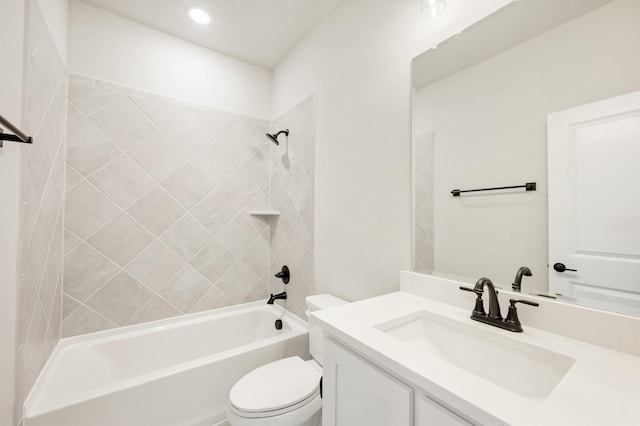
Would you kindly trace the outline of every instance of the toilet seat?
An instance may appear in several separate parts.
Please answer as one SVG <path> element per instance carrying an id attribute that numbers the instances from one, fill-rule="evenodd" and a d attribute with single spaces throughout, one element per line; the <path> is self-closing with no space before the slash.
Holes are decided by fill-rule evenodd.
<path id="1" fill-rule="evenodd" d="M 270 417 L 285 414 L 299 409 L 319 397 L 319 383 L 321 376 L 321 367 L 314 362 L 307 362 L 296 356 L 269 363 L 256 369 L 247 374 L 234 385 L 229 395 L 230 409 L 237 415 L 245 418 Z"/>

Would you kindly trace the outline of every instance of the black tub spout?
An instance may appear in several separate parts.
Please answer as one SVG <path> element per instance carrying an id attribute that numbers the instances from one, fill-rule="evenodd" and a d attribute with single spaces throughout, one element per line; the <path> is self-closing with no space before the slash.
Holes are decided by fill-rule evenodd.
<path id="1" fill-rule="evenodd" d="M 269 299 L 267 303 L 271 305 L 274 304 L 274 301 L 280 299 L 286 300 L 287 299 L 287 295 L 286 291 L 275 295 L 273 294 L 271 294 Z"/>

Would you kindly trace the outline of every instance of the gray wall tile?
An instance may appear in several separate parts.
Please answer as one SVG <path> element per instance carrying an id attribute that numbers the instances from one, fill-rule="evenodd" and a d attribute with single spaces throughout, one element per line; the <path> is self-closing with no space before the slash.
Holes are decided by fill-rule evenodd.
<path id="1" fill-rule="evenodd" d="M 271 123 L 271 129 L 290 128 L 290 137 L 279 146 L 272 145 L 264 135 L 270 128 L 269 123 L 228 113 L 189 106 L 178 101 L 80 77 L 72 76 L 69 97 L 74 124 L 69 128 L 74 137 L 67 154 L 69 168 L 65 223 L 66 239 L 75 247 L 65 255 L 65 273 L 63 334 L 69 336 L 266 298 L 270 289 L 274 292 L 282 290 L 282 283 L 271 276 L 287 263 L 293 272 L 286 306 L 300 316 L 304 310 L 304 297 L 314 291 L 315 131 L 315 95 Z M 265 210 L 278 207 L 282 213 L 278 219 L 248 216 L 248 210 Z M 122 124 L 124 115 L 134 117 Z"/>
<path id="2" fill-rule="evenodd" d="M 270 160 L 268 142 L 264 134 L 269 128 L 266 122 L 223 112 L 192 107 L 175 100 L 73 75 L 68 93 L 73 124 L 69 127 L 68 174 L 66 200 L 65 237 L 71 247 L 65 254 L 64 310 L 63 333 L 68 336 L 230 305 L 267 295 L 266 276 L 269 268 L 268 221 L 256 221 L 247 214 L 248 208 L 267 209 Z M 236 279 L 247 281 L 238 286 L 231 283 Z"/>
<path id="3" fill-rule="evenodd" d="M 17 356 L 17 383 L 15 409 L 19 419 L 22 414 L 22 405 L 61 335 L 63 245 L 65 239 L 62 225 L 65 179 L 64 166 L 66 154 L 66 127 L 68 81 L 65 67 L 36 2 L 29 1 L 27 24 L 27 57 L 25 65 L 26 79 L 24 112 L 26 133 L 34 135 L 34 144 L 23 148 L 21 155 L 21 193 L 20 228 L 19 267 L 21 274 L 18 281 L 17 318 L 17 340 L 15 349 Z"/>

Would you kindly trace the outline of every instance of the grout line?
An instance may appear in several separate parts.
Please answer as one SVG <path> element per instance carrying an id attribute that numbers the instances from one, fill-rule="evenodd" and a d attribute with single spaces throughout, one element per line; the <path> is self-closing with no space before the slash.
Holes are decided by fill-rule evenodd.
<path id="1" fill-rule="evenodd" d="M 41 291 L 46 270 L 49 263 L 53 246 L 52 240 L 61 215 L 64 210 L 64 189 L 60 195 L 60 204 L 57 208 L 56 217 L 53 223 L 53 228 L 50 235 L 47 236 L 48 250 L 39 283 L 35 283 L 35 276 L 33 284 L 38 285 L 35 289 L 35 302 L 24 337 L 25 341 L 18 348 L 18 352 L 22 347 L 22 358 L 19 360 L 21 368 L 26 368 L 27 372 L 31 374 L 34 383 L 38 375 L 34 374 L 24 358 L 24 345 L 31 330 L 33 318 L 38 303 L 43 314 L 46 324 L 45 335 L 45 339 L 51 328 L 51 311 L 47 312 L 41 299 Z M 54 141 L 59 144 L 53 155 L 53 159 L 48 172 L 47 178 L 44 183 L 43 191 L 39 199 L 35 210 L 34 219 L 31 230 L 26 230 L 27 237 L 26 244 L 29 245 L 34 234 L 36 225 L 37 225 L 47 189 L 56 191 L 52 178 L 57 161 L 64 152 L 66 132 L 66 126 L 64 126 L 61 132 L 62 133 L 59 141 Z M 61 76 L 59 77 L 52 95 L 43 111 L 40 123 L 37 127 L 35 134 L 39 134 L 42 129 L 47 118 L 47 115 L 51 113 L 54 101 L 59 94 L 66 78 L 66 69 L 62 63 L 62 69 Z M 46 27 L 47 35 L 38 47 L 34 51 L 29 61 L 47 43 L 51 43 L 51 35 Z M 62 276 L 60 272 L 56 278 L 53 303 L 55 304 L 55 296 L 59 286 L 62 286 Z M 31 172 L 28 162 L 28 158 L 31 151 L 31 147 L 24 154 L 26 168 Z M 44 341 L 38 354 L 38 358 L 43 357 L 46 349 Z M 19 263 L 29 263 L 27 259 L 21 259 L 22 255 L 19 253 Z M 20 422 L 22 422 L 24 414 L 22 409 L 20 409 Z M 22 189 L 21 191 L 20 201 L 24 203 Z M 40 12 L 36 5 L 35 13 L 38 13 L 42 19 Z M 63 98 L 66 102 L 67 93 L 63 93 Z M 31 16 L 31 9 L 29 6 L 27 13 Z M 21 236 L 22 243 L 25 244 L 24 236 Z M 60 60 L 59 54 L 56 49 L 57 58 Z M 21 217 L 20 223 L 22 227 L 23 220 Z M 65 123 L 66 121 L 66 107 L 65 109 Z M 60 260 L 62 261 L 62 251 Z M 53 188 L 49 188 L 52 184 Z"/>
<path id="2" fill-rule="evenodd" d="M 156 295 L 155 296 L 155 292 L 153 296 L 149 298 L 149 300 L 145 302 L 142 306 L 133 313 L 131 317 L 127 319 L 124 326 L 130 325 L 134 325 L 131 323 L 130 324 L 131 319 L 135 317 L 141 312 L 142 312 L 144 308 L 148 306 Z"/>
<path id="3" fill-rule="evenodd" d="M 191 266 L 190 261 L 194 259 L 187 261 L 179 254 L 177 253 L 163 241 L 159 238 L 175 226 L 175 222 L 174 224 L 168 228 L 158 237 L 137 254 L 128 263 L 123 266 L 121 266 L 117 263 L 111 259 L 104 253 L 85 240 L 83 242 L 93 249 L 112 263 L 119 268 L 118 272 L 108 278 L 96 291 L 92 293 L 87 297 L 87 301 L 94 297 L 97 293 L 101 290 L 112 280 L 121 273 L 125 273 L 147 288 L 152 293 L 176 309 L 184 314 L 185 312 L 176 306 L 162 295 L 159 292 L 183 269 L 188 265 Z M 147 284 L 135 277 L 130 274 L 126 269 L 126 268 L 138 258 L 143 251 L 156 242 L 156 241 L 165 246 L 169 250 L 179 259 L 185 263 L 185 264 L 180 267 L 163 285 L 158 291 L 152 288 Z M 137 220 L 129 215 L 130 218 L 138 224 Z M 79 302 L 85 307 L 89 308 L 84 302 Z M 211 241 L 213 238 L 207 242 L 207 244 L 202 248 L 204 249 Z M 210 280 L 203 276 L 207 281 L 213 285 Z M 128 212 L 124 212 L 124 213 L 128 215 Z M 229 270 L 225 270 L 225 274 Z M 131 319 L 130 317 L 127 321 Z M 194 268 L 196 271 L 198 270 Z"/>
<path id="4" fill-rule="evenodd" d="M 96 315 L 106 321 L 111 327 L 93 331 L 94 332 L 107 330 L 115 328 L 119 328 L 122 327 L 118 325 L 114 322 L 98 312 L 84 303 L 80 302 L 80 306 L 77 307 L 73 312 L 77 311 L 80 307 L 81 306 L 88 310 L 92 313 Z M 65 337 L 72 337 L 74 336 L 88 334 L 87 332 L 83 332 L 85 333 L 73 334 L 67 336 L 62 335 L 63 339 Z M 68 318 L 72 315 L 70 314 L 67 318 Z"/>
<path id="5" fill-rule="evenodd" d="M 33 51 L 34 52 L 27 51 L 26 54 L 28 58 L 29 61 L 38 54 L 45 44 L 52 42 L 49 38 L 49 33 L 48 35 L 44 37 L 38 46 L 37 45 Z M 27 36 L 27 47 L 26 45 L 27 50 L 30 50 L 30 37 Z M 30 15 L 27 19 L 31 20 L 31 19 Z M 42 17 L 39 19 L 43 19 Z"/>
<path id="6" fill-rule="evenodd" d="M 157 129 L 157 130 L 141 140 L 129 148 L 125 153 L 142 169 L 146 172 L 159 184 L 165 181 L 171 177 L 180 170 L 186 165 L 191 163 L 191 161 L 188 157 L 184 155 L 183 151 L 177 147 L 171 139 L 167 137 L 165 133 L 161 129 Z M 131 157 L 130 152 L 134 150 L 138 147 L 142 146 L 143 143 L 156 134 L 158 134 L 166 140 L 179 154 L 183 160 L 180 165 L 170 172 L 168 176 L 161 180 L 157 179 L 148 172 L 135 158 Z M 171 124 L 174 120 L 168 124 Z"/>
<path id="7" fill-rule="evenodd" d="M 56 142 L 58 145 L 57 149 L 54 153 L 52 162 L 49 166 L 49 170 L 43 188 L 42 193 L 39 198 L 37 207 L 35 211 L 34 220 L 31 230 L 27 230 L 27 244 L 32 240 L 33 235 L 44 197 L 45 192 L 50 183 L 53 173 L 55 161 L 58 157 L 61 148 L 64 144 L 63 142 L 66 136 L 66 127 L 60 140 Z M 44 124 L 46 116 L 50 112 L 53 100 L 60 87 L 62 78 L 56 87 L 54 94 L 50 100 L 49 104 L 43 115 L 42 121 L 39 126 L 40 127 Z M 30 168 L 28 158 L 33 147 L 30 147 L 26 154 L 25 163 L 26 169 L 33 175 Z M 21 189 L 20 198 L 20 202 L 27 202 L 23 198 L 23 194 Z"/>
<path id="8" fill-rule="evenodd" d="M 188 101 L 173 97 L 152 92 L 136 89 L 119 84 L 103 80 L 98 80 L 94 78 L 88 77 L 78 74 L 70 73 L 70 76 L 76 78 L 86 80 L 91 80 L 94 84 L 93 88 L 98 88 L 94 86 L 97 83 L 105 84 L 140 93 L 145 94 L 148 100 L 149 95 L 165 102 L 174 102 L 179 103 L 190 109 L 195 109 L 200 111 L 220 114 L 227 118 L 239 119 L 243 119 L 257 125 L 268 125 L 270 121 L 247 115 L 224 110 L 204 105 L 192 103 Z"/>
<path id="9" fill-rule="evenodd" d="M 36 290 L 36 296 L 40 298 L 42 287 L 44 284 L 44 278 L 47 271 L 47 267 L 50 263 L 50 258 L 54 249 L 54 245 L 52 241 L 48 241 L 48 249 L 43 268 L 42 275 L 39 279 Z M 58 222 L 62 214 L 62 208 L 63 204 L 61 202 L 57 209 L 52 234 L 55 232 Z M 50 311 L 46 316 L 49 321 Z M 65 225 L 61 224 L 63 228 L 63 230 Z M 61 261 L 64 259 L 61 256 Z M 55 278 L 59 280 L 59 277 Z"/>
<path id="10" fill-rule="evenodd" d="M 71 166 L 72 165 L 67 162 L 66 155 L 65 158 L 65 163 L 64 161 L 65 171 L 64 175 L 65 179 L 65 189 L 64 191 L 65 195 L 74 188 L 87 180 L 82 174 Z M 67 173 L 66 169 L 68 168 L 79 176 L 80 176 L 80 180 L 76 184 L 69 187 L 66 186 Z"/>
<path id="11" fill-rule="evenodd" d="M 84 304 L 80 301 L 66 292 L 65 292 L 63 287 L 63 289 L 62 293 L 63 299 L 64 302 L 64 297 L 65 295 L 69 298 L 76 302 L 78 306 L 76 306 L 65 318 L 63 313 L 64 312 L 61 312 L 62 320 L 63 321 L 77 311 L 78 308 Z M 64 310 L 64 303 L 63 305 L 63 309 L 60 310 L 62 311 Z"/>
<path id="12" fill-rule="evenodd" d="M 191 261 L 187 263 L 190 266 L 200 275 L 212 286 L 216 287 L 221 293 L 231 300 L 228 295 L 217 286 L 221 279 L 232 269 L 234 265 L 238 262 L 242 263 L 249 271 L 259 279 L 261 278 L 241 259 L 248 251 L 251 247 L 262 235 L 262 233 L 258 232 L 258 236 L 251 242 L 246 250 L 239 256 L 232 252 L 229 248 L 222 244 L 234 257 L 234 261 L 222 272 L 217 280 L 213 282 L 190 263 Z M 194 259 L 210 245 L 213 240 L 217 240 L 217 237 L 214 236 L 196 255 L 192 260 Z M 234 219 L 230 220 L 225 227 L 232 221 L 236 218 L 234 216 Z M 168 284 L 168 280 L 163 287 L 164 288 Z M 204 293 L 203 295 L 196 304 L 204 297 Z M 269 268 L 267 265 L 267 274 Z"/>
<path id="13" fill-rule="evenodd" d="M 66 167 L 67 161 L 66 162 L 67 142 L 66 138 L 67 134 L 67 130 L 65 126 L 65 139 L 63 143 L 64 153 L 64 161 L 62 167 L 62 181 L 63 185 L 62 196 L 62 241 L 61 262 L 62 262 L 60 274 L 60 299 L 58 302 L 60 306 L 58 334 L 58 340 L 62 337 L 63 311 L 64 291 L 65 273 L 64 260 L 66 251 L 65 246 L 66 215 L 66 192 L 65 188 L 66 184 L 66 175 L 67 171 Z M 65 120 L 68 120 L 68 92 L 67 94 L 67 107 L 65 111 Z M 67 88 L 68 86 L 68 76 L 67 78 Z"/>
<path id="14" fill-rule="evenodd" d="M 122 327 L 131 326 L 129 325 L 134 325 L 134 323 L 130 323 L 131 319 L 135 318 L 139 313 L 143 311 L 145 307 L 146 307 L 150 304 L 154 297 L 158 296 L 154 292 L 154 295 L 147 301 L 137 310 L 133 313 L 131 317 L 127 319 L 125 323 Z M 180 309 L 179 312 L 183 312 Z"/>
<path id="15" fill-rule="evenodd" d="M 187 267 L 191 267 L 209 283 L 210 287 L 214 287 L 229 300 L 234 304 L 236 303 L 216 285 L 219 281 L 219 280 L 212 284 L 211 281 L 199 271 L 187 262 L 170 278 L 166 281 L 162 287 L 157 291 L 151 288 L 143 282 L 132 276 L 134 279 L 145 287 L 154 295 L 158 297 L 165 302 L 176 309 L 180 313 L 185 314 L 189 313 L 192 308 L 199 303 L 209 290 L 202 295 L 190 309 L 186 312 L 176 306 L 162 295 L 159 292 L 166 287 L 171 280 L 176 277 L 178 273 Z M 256 283 L 263 277 L 258 277 L 239 257 L 234 256 L 235 258 L 233 263 L 220 275 L 220 279 L 226 275 L 235 263 L 239 261 L 245 265 L 258 280 Z M 93 297 L 110 281 L 121 272 L 128 273 L 125 269 L 128 265 L 128 264 L 118 272 L 112 276 L 95 292 L 90 295 L 87 299 L 87 301 Z M 116 324 L 85 304 L 72 297 L 75 300 L 81 305 L 106 319 L 113 324 Z M 151 298 L 127 320 L 123 326 L 129 325 L 128 321 L 141 311 L 143 307 L 147 305 L 153 297 L 152 295 Z M 106 257 L 110 262 L 115 263 L 98 250 L 96 249 L 100 254 Z M 268 267 L 266 272 L 268 274 Z M 261 235 L 256 238 L 260 238 Z M 167 248 L 171 249 L 167 245 Z M 121 327 L 119 324 L 117 327 Z M 78 309 L 76 308 L 73 312 Z M 134 262 L 132 261 L 128 263 Z M 116 264 L 116 266 L 120 266 Z M 268 279 L 267 284 L 268 286 Z"/>
<path id="16" fill-rule="evenodd" d="M 145 306 L 156 296 L 178 311 L 182 315 L 187 314 L 183 310 L 179 308 L 170 301 L 160 294 L 151 288 L 141 281 L 136 278 L 132 276 L 135 280 L 151 291 L 152 295 L 146 303 L 145 303 L 125 321 L 123 326 L 130 325 L 134 325 L 128 322 L 133 318 L 134 318 L 137 313 L 141 311 L 144 306 Z M 176 273 L 170 280 L 178 274 Z M 181 267 L 178 272 L 182 269 Z"/>
<path id="17" fill-rule="evenodd" d="M 45 327 L 43 340 L 46 336 L 46 332 L 49 327 L 49 322 L 46 317 L 46 311 L 43 306 L 37 294 L 35 302 L 33 310 L 31 314 L 28 327 L 24 335 L 25 340 L 22 342 L 23 352 L 23 364 L 36 379 L 39 374 L 33 374 L 33 371 L 24 357 L 24 349 L 33 326 L 35 325 L 33 323 L 38 305 L 45 317 Z M 44 349 L 44 342 L 36 342 L 36 347 L 40 346 L 38 353 L 36 357 L 38 359 L 42 356 L 42 352 Z"/>
<path id="18" fill-rule="evenodd" d="M 139 201 L 145 196 L 158 187 L 159 187 L 171 198 L 181 207 L 188 213 L 192 210 L 199 204 L 215 190 L 217 189 L 225 182 L 239 169 L 248 163 L 252 158 L 263 147 L 261 147 L 251 153 L 251 155 L 231 172 L 217 185 L 211 181 L 206 175 L 205 177 L 213 184 L 213 188 L 197 203 L 189 209 L 187 209 L 177 200 L 162 186 L 162 182 L 166 181 L 166 179 L 161 182 L 159 182 L 145 170 L 140 166 L 136 160 L 129 156 L 132 161 L 141 168 L 143 172 L 147 174 L 155 182 L 157 182 L 157 186 L 155 186 L 150 190 L 143 194 L 133 202 L 128 204 L 127 208 L 123 208 L 117 203 L 108 195 L 101 190 L 89 180 L 89 178 L 115 161 L 120 158 L 122 154 L 120 154 L 110 161 L 89 175 L 85 177 L 79 173 L 80 176 L 95 189 L 105 196 L 119 208 L 124 211 L 125 211 Z M 124 154 L 128 155 L 128 151 L 123 151 L 101 128 L 91 121 L 100 131 L 100 132 L 119 148 Z M 195 168 L 198 172 L 202 173 L 199 167 L 195 164 L 194 164 L 192 159 L 187 158 L 187 162 Z M 157 131 L 161 132 L 166 139 L 175 146 L 171 140 L 163 133 L 161 128 Z M 220 137 L 229 131 L 239 123 L 237 123 L 229 129 L 222 133 Z M 202 150 L 206 149 L 215 143 L 216 139 L 208 145 Z M 185 214 L 184 214 L 178 218 L 176 222 L 180 220 Z M 94 235 L 95 235 L 99 230 L 89 236 L 87 239 Z M 147 137 L 147 138 L 156 133 L 158 132 L 154 132 Z M 182 151 L 176 147 L 177 150 L 182 153 Z M 203 226 L 205 225 L 196 218 Z M 186 164 L 181 165 L 181 168 L 185 166 Z M 139 143 L 145 140 L 145 138 L 139 142 Z M 228 203 L 227 198 L 223 196 Z M 186 114 L 187 111 L 180 115 Z M 248 179 L 253 183 L 250 178 Z M 92 119 L 86 117 L 90 120 Z M 100 228 L 101 230 L 104 226 Z M 74 171 L 78 171 L 74 169 Z"/>
<path id="19" fill-rule="evenodd" d="M 127 95 L 115 93 L 109 93 L 109 95 L 117 96 L 116 98 L 99 107 L 99 108 L 94 111 L 90 113 L 87 113 L 80 108 L 74 104 L 78 110 L 82 113 L 85 118 L 89 119 L 93 122 L 90 117 L 105 109 L 126 97 Z M 104 90 L 93 86 L 92 89 L 96 90 L 100 90 L 104 92 Z M 95 125 L 102 130 L 97 124 Z M 116 144 L 118 147 L 120 146 Z M 88 87 L 90 86 L 85 86 Z"/>
<path id="20" fill-rule="evenodd" d="M 81 301 L 82 304 L 86 306 L 86 302 L 89 300 L 105 287 L 105 285 L 115 278 L 118 274 L 122 272 L 122 268 L 116 263 L 107 256 L 86 242 L 83 242 L 88 246 L 94 250 L 100 255 L 106 259 L 111 263 L 116 266 L 119 270 L 112 274 L 108 276 L 104 283 L 101 284 L 95 291 L 91 293 L 86 297 L 84 301 Z M 77 248 L 73 250 L 74 252 Z M 80 299 L 75 299 L 78 300 Z"/>
<path id="21" fill-rule="evenodd" d="M 47 101 L 46 105 L 42 111 L 42 116 L 40 121 L 32 133 L 37 136 L 45 122 L 46 115 L 50 110 L 54 100 L 60 88 L 60 86 L 67 75 L 66 67 L 62 63 L 62 70 L 61 74 L 56 83 L 55 88 L 52 95 Z M 27 64 L 35 73 L 35 67 L 31 63 L 31 58 Z M 38 98 L 41 94 L 37 92 Z"/>
<path id="22" fill-rule="evenodd" d="M 129 261 L 123 266 L 121 266 L 100 250 L 87 241 L 83 241 L 83 242 L 109 261 L 119 269 L 116 273 L 111 276 L 95 291 L 86 298 L 86 302 L 92 298 L 120 273 L 124 273 L 130 276 L 149 290 L 156 295 L 172 305 L 173 305 L 155 290 L 147 284 L 130 274 L 126 269 L 131 264 L 148 248 L 157 241 L 162 244 L 182 261 L 185 261 L 182 257 L 167 245 L 157 236 L 153 241 L 146 246 Z M 181 266 L 178 271 L 167 280 L 164 285 L 170 280 L 173 279 L 182 268 Z M 127 214 L 134 222 L 138 223 L 135 219 L 130 216 L 127 212 L 123 212 Z"/>
<path id="23" fill-rule="evenodd" d="M 53 245 L 53 238 L 64 201 L 64 194 L 62 194 L 60 201 L 56 207 L 55 219 L 54 219 L 52 228 L 49 235 L 45 235 L 46 237 L 48 247 L 47 252 L 43 266 L 43 270 L 39 273 L 42 275 L 38 277 L 32 276 L 37 287 L 35 291 L 39 294 L 41 288 L 51 252 Z M 26 242 L 27 246 L 27 255 L 35 232 L 36 225 L 39 223 L 40 209 L 42 207 L 42 203 L 45 197 L 43 192 L 40 202 L 40 207 L 34 217 L 33 230 L 30 237 Z M 26 259 L 21 259 L 21 262 L 28 266 L 30 270 L 32 266 L 28 258 Z M 45 191 L 49 187 L 48 183 L 45 187 Z M 53 167 L 51 171 L 53 173 Z M 55 191 L 55 188 L 51 189 Z"/>

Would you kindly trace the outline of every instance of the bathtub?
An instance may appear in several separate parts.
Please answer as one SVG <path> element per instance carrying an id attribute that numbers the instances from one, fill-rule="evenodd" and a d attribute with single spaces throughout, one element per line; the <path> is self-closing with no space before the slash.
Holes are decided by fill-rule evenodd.
<path id="1" fill-rule="evenodd" d="M 263 301 L 71 338 L 62 339 L 53 352 L 25 403 L 24 410 L 24 426 L 183 426 L 211 426 L 224 421 L 229 391 L 237 380 L 256 367 L 275 360 L 296 355 L 308 360 L 308 329 L 306 323 L 280 307 L 267 305 Z M 283 328 L 277 331 L 274 324 L 277 318 L 283 319 Z"/>

